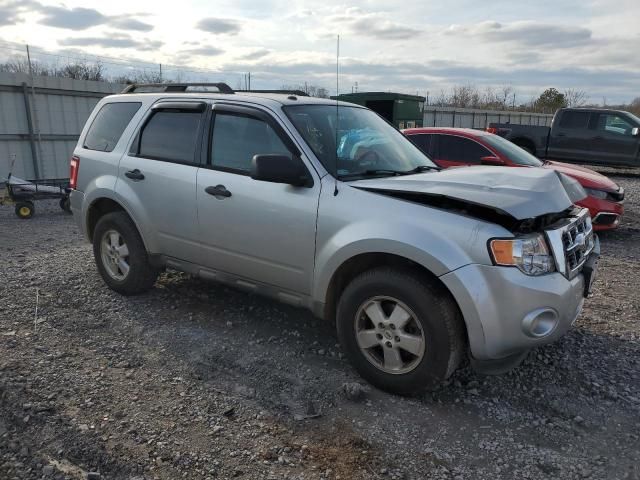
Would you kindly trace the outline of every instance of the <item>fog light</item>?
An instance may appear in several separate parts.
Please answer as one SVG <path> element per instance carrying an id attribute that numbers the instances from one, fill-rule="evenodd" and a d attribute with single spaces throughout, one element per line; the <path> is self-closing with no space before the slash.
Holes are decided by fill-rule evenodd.
<path id="1" fill-rule="evenodd" d="M 542 308 L 533 311 L 524 317 L 522 324 L 522 328 L 525 334 L 534 338 L 540 338 L 549 335 L 554 330 L 558 323 L 558 315 L 556 311 L 550 308 Z"/>

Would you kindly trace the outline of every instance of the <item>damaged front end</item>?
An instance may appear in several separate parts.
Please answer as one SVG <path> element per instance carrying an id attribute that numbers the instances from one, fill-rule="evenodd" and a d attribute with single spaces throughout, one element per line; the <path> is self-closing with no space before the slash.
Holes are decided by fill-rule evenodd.
<path id="1" fill-rule="evenodd" d="M 507 169 L 499 167 L 470 167 L 409 176 L 351 182 L 353 187 L 382 195 L 457 213 L 500 225 L 514 233 L 525 233 L 540 232 L 564 218 L 570 217 L 574 211 L 576 202 L 586 197 L 586 193 L 577 181 L 561 173 L 544 169 Z"/>
<path id="2" fill-rule="evenodd" d="M 374 193 L 474 218 L 501 226 L 510 232 L 511 236 L 489 239 L 487 246 L 493 264 L 497 266 L 514 267 L 529 276 L 539 276 L 557 271 L 570 280 L 582 271 L 590 257 L 597 257 L 598 243 L 593 231 L 588 210 L 576 207 L 574 203 L 586 197 L 586 193 L 577 181 L 561 173 L 542 169 L 510 169 L 485 167 L 471 168 L 379 180 L 353 182 L 353 187 Z"/>

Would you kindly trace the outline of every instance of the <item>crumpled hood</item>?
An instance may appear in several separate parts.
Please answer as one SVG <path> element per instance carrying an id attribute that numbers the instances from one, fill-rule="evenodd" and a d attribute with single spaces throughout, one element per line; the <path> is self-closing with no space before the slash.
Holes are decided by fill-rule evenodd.
<path id="1" fill-rule="evenodd" d="M 361 180 L 349 183 L 353 187 L 375 192 L 408 192 L 449 198 L 489 207 L 512 216 L 515 220 L 523 220 L 549 214 L 562 212 L 571 207 L 573 203 L 585 197 L 584 192 L 576 180 L 544 168 L 513 168 L 478 166 L 437 171 L 413 175 Z"/>

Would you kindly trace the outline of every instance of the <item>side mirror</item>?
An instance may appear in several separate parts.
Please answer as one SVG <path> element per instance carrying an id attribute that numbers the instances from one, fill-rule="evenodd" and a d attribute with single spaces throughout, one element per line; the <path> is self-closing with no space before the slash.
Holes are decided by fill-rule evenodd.
<path id="1" fill-rule="evenodd" d="M 290 156 L 279 154 L 258 154 L 253 157 L 251 166 L 250 175 L 252 179 L 266 182 L 287 184 L 300 187 L 309 186 L 309 175 L 301 160 L 292 158 Z"/>
<path id="2" fill-rule="evenodd" d="M 631 135 L 636 137 L 639 136 L 640 136 L 640 128 L 636 127 L 631 130 Z"/>
<path id="3" fill-rule="evenodd" d="M 481 164 L 485 165 L 500 166 L 505 166 L 506 162 L 498 157 L 492 156 L 481 157 Z"/>

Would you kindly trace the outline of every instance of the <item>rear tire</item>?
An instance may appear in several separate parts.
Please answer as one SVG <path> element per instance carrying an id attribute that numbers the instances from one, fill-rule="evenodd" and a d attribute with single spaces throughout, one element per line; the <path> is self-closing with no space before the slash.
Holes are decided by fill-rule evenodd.
<path id="1" fill-rule="evenodd" d="M 22 219 L 28 219 L 32 218 L 35 213 L 35 208 L 33 202 L 29 201 L 21 201 L 16 203 L 15 208 L 15 215 Z"/>
<path id="2" fill-rule="evenodd" d="M 413 271 L 382 267 L 365 272 L 351 281 L 340 297 L 337 312 L 337 326 L 339 339 L 348 357 L 361 376 L 380 389 L 399 394 L 412 394 L 434 387 L 450 376 L 462 361 L 466 347 L 463 322 L 460 312 L 449 292 L 435 280 Z"/>
<path id="3" fill-rule="evenodd" d="M 149 257 L 141 237 L 134 223 L 125 212 L 113 212 L 105 215 L 98 220 L 93 235 L 93 246 L 94 256 L 98 270 L 106 284 L 113 290 L 124 295 L 133 295 L 145 292 L 151 288 L 157 279 L 160 270 L 150 264 Z"/>

